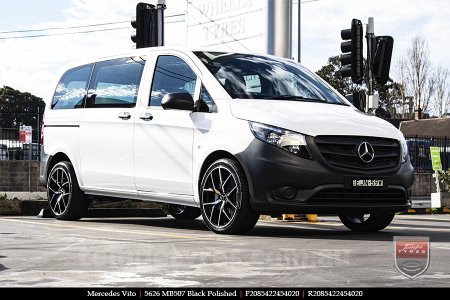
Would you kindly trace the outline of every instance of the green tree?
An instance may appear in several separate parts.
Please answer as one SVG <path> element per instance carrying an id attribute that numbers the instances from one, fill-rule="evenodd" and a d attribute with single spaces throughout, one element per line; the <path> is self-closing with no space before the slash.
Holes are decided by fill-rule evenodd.
<path id="1" fill-rule="evenodd" d="M 22 92 L 7 86 L 2 87 L 4 88 L 0 88 L 0 128 L 17 128 L 22 125 L 28 125 L 36 128 L 39 126 L 38 121 L 42 120 L 45 104 L 42 99 L 27 92 Z"/>
<path id="2" fill-rule="evenodd" d="M 342 66 L 338 56 L 333 56 L 328 59 L 328 63 L 319 70 L 316 73 L 333 87 L 340 93 L 344 96 L 351 94 L 360 90 L 361 88 L 357 85 L 352 83 L 351 79 L 342 77 L 340 73 Z"/>
<path id="3" fill-rule="evenodd" d="M 340 71 L 342 67 L 338 56 L 333 56 L 328 59 L 328 63 L 319 70 L 316 73 L 333 87 L 340 93 L 345 96 L 361 90 L 366 90 L 365 84 L 361 85 L 353 84 L 350 78 L 345 78 L 340 75 Z M 396 104 L 401 96 L 402 85 L 390 79 L 385 85 L 375 85 L 374 90 L 379 96 L 380 100 L 379 104 L 379 108 L 375 111 L 375 115 L 384 119 L 391 118 L 400 117 L 396 112 Z M 363 61 L 366 65 L 366 60 Z"/>
<path id="4" fill-rule="evenodd" d="M 403 109 L 401 106 L 402 91 L 403 89 L 402 85 L 396 82 L 391 79 L 389 79 L 386 84 L 382 85 L 378 84 L 374 86 L 374 89 L 378 94 L 380 100 L 379 103 L 379 108 L 375 111 L 376 116 L 386 119 L 387 118 L 397 118 L 401 119 L 403 117 L 402 114 Z"/>

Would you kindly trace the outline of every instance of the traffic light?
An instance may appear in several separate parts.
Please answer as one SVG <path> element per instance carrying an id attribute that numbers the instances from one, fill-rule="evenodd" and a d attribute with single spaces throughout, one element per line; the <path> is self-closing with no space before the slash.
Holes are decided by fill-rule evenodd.
<path id="1" fill-rule="evenodd" d="M 345 96 L 348 101 L 352 103 L 355 107 L 356 108 L 361 111 L 366 111 L 366 95 L 364 90 L 361 90 L 354 92 L 351 94 Z"/>
<path id="2" fill-rule="evenodd" d="M 350 29 L 345 29 L 341 31 L 341 38 L 345 41 L 341 43 L 341 50 L 343 53 L 339 58 L 343 67 L 340 72 L 343 77 L 351 77 L 353 82 L 359 84 L 361 83 L 364 76 L 363 61 L 363 30 L 361 21 L 353 18 Z"/>
<path id="3" fill-rule="evenodd" d="M 131 33 L 131 40 L 136 44 L 136 48 L 144 48 L 148 47 L 157 46 L 157 10 L 155 5 L 144 3 L 138 3 L 136 7 L 136 16 L 132 18 L 131 23 L 132 27 L 136 29 Z"/>
<path id="4" fill-rule="evenodd" d="M 376 51 L 374 56 L 373 73 L 374 78 L 378 84 L 384 85 L 389 79 L 389 73 L 392 54 L 393 48 L 394 39 L 390 36 L 378 36 L 375 38 L 376 44 Z"/>

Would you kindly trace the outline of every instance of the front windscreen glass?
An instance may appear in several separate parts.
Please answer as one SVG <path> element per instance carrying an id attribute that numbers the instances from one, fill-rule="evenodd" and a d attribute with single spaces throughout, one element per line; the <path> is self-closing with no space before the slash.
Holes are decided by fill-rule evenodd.
<path id="1" fill-rule="evenodd" d="M 320 102 L 334 104 L 342 104 L 346 105 L 344 98 L 330 87 L 322 82 L 318 76 L 294 61 L 279 58 L 256 55 L 218 52 L 204 52 L 199 51 L 194 52 L 221 84 L 232 98 L 237 99 L 262 99 L 285 100 Z"/>

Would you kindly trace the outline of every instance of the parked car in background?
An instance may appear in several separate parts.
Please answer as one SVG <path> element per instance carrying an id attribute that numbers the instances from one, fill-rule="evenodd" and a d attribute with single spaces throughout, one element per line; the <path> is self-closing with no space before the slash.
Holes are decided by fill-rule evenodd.
<path id="1" fill-rule="evenodd" d="M 6 145 L 2 144 L 0 144 L 0 160 L 8 160 L 9 158 L 8 151 L 8 147 Z"/>
<path id="2" fill-rule="evenodd" d="M 23 149 L 20 147 L 10 147 L 8 148 L 9 158 L 11 160 L 23 160 Z"/>
<path id="3" fill-rule="evenodd" d="M 39 158 L 40 144 L 36 143 L 31 143 L 29 144 L 24 144 L 22 145 L 23 153 L 23 160 L 39 160 Z"/>

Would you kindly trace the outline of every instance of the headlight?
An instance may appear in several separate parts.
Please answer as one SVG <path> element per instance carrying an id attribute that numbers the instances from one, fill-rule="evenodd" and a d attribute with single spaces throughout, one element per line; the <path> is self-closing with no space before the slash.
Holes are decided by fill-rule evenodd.
<path id="1" fill-rule="evenodd" d="M 400 141 L 401 145 L 402 157 L 402 163 L 405 163 L 408 159 L 409 154 L 408 151 L 408 147 L 405 139 L 401 139 Z"/>
<path id="2" fill-rule="evenodd" d="M 306 159 L 312 159 L 312 157 L 308 151 L 305 136 L 299 133 L 291 131 L 277 127 L 255 122 L 249 122 L 251 130 L 255 137 L 260 140 L 276 146 L 285 150 L 293 154 Z"/>

